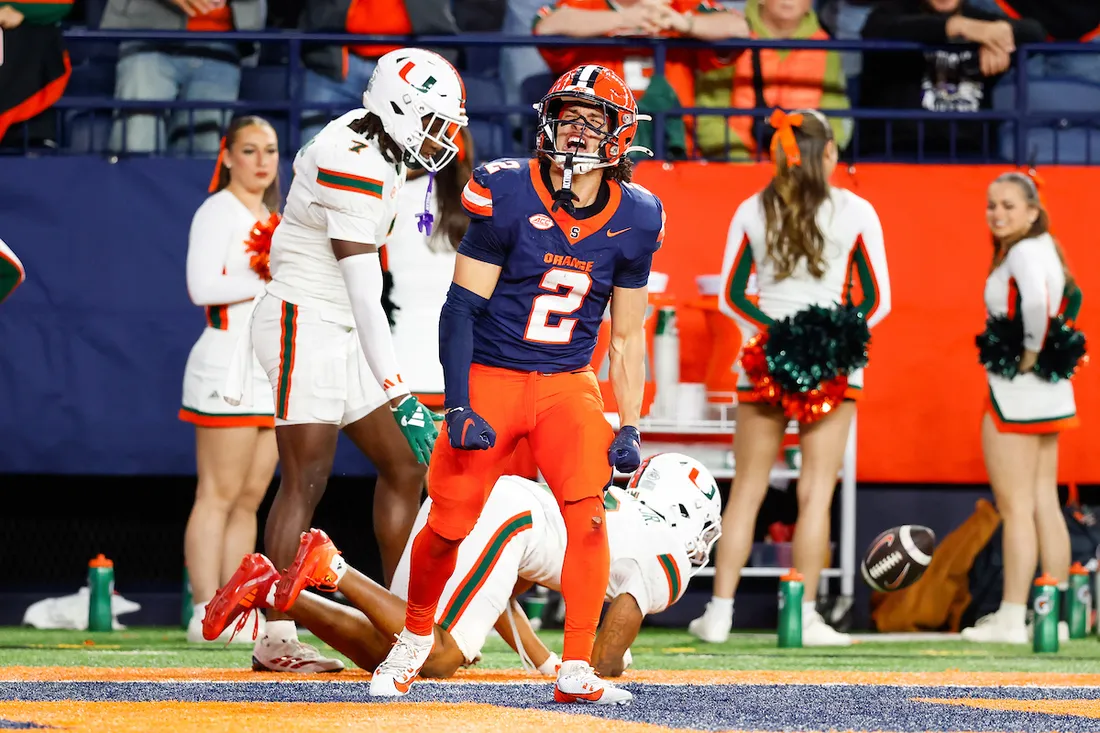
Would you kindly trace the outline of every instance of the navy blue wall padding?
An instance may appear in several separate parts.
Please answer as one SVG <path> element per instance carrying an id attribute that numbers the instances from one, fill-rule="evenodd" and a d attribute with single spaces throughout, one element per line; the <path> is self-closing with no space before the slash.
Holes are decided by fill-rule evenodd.
<path id="1" fill-rule="evenodd" d="M 28 279 L 0 308 L 0 473 L 125 474 L 177 475 L 195 473 L 193 427 L 178 420 L 185 359 L 205 324 L 204 312 L 189 301 L 185 277 L 187 238 L 192 215 L 204 199 L 212 170 L 210 160 L 126 159 L 113 164 L 97 157 L 5 159 L 0 180 L 0 237 L 22 258 Z M 373 475 L 373 467 L 343 439 L 334 472 L 347 475 Z M 284 190 L 289 181 L 289 159 L 283 165 Z"/>

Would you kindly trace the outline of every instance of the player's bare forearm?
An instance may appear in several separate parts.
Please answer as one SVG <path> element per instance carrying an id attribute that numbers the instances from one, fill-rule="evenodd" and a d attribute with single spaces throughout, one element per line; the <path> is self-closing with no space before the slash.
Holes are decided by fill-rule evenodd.
<path id="1" fill-rule="evenodd" d="M 592 665 L 600 676 L 607 677 L 616 677 L 621 675 L 625 669 L 624 656 L 636 639 L 641 627 L 644 616 L 634 597 L 627 592 L 614 598 L 609 607 L 595 641 L 592 657 Z"/>
<path id="2" fill-rule="evenodd" d="M 646 288 L 631 289 L 615 288 L 611 305 L 611 329 L 609 374 L 619 411 L 620 426 L 637 426 L 639 422 L 644 391 L 645 371 L 645 338 L 643 326 L 645 309 L 648 302 L 648 292 Z"/>
<path id="3" fill-rule="evenodd" d="M 509 601 L 515 625 L 524 649 L 532 663 L 537 667 L 543 665 L 552 654 L 549 650 L 531 627 L 528 618 L 517 600 L 513 598 Z M 494 628 L 504 641 L 518 654 L 520 653 L 508 617 L 508 611 L 504 612 L 496 622 Z"/>

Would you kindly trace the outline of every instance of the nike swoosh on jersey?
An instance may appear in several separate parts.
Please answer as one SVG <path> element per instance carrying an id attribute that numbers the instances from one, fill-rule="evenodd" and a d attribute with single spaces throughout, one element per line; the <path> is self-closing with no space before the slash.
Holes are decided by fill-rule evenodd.
<path id="1" fill-rule="evenodd" d="M 617 231 L 613 231 L 609 228 L 607 231 L 607 237 L 612 238 L 632 229 L 628 227 Z"/>

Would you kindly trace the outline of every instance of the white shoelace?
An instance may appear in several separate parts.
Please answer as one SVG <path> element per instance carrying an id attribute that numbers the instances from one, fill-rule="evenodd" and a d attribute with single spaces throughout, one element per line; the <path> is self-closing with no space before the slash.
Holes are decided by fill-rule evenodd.
<path id="1" fill-rule="evenodd" d="M 398 634 L 396 643 L 384 661 L 378 668 L 376 673 L 383 674 L 404 675 L 415 670 L 415 661 L 418 649 L 416 644 L 404 637 Z"/>

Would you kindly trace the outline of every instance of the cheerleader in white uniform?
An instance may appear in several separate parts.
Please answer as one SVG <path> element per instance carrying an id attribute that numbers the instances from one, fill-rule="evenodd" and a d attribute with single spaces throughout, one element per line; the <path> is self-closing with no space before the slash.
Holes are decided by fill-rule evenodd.
<path id="1" fill-rule="evenodd" d="M 862 319 L 847 309 L 863 331 L 881 321 L 890 310 L 890 288 L 881 224 L 872 204 L 847 190 L 831 187 L 828 182 L 837 164 L 837 147 L 826 119 L 817 112 L 805 110 L 787 115 L 777 109 L 770 120 L 776 131 L 772 149 L 777 171 L 767 187 L 741 204 L 731 223 L 724 260 L 722 311 L 738 321 L 746 338 L 770 332 L 772 324 L 816 306 L 832 310 L 849 301 L 849 289 L 857 277 L 864 293 L 857 307 Z M 862 369 L 851 372 L 839 395 L 819 419 L 796 417 L 758 395 L 743 368 L 738 386 L 739 400 L 734 448 L 737 471 L 723 518 L 723 538 L 717 549 L 714 594 L 703 616 L 690 623 L 689 631 L 705 642 L 724 643 L 732 627 L 734 594 L 751 549 L 756 521 L 789 419 L 800 419 L 801 471 L 798 483 L 798 520 L 793 542 L 793 564 L 804 574 L 803 645 L 810 646 L 850 645 L 850 638 L 828 626 L 814 608 L 818 582 L 825 560 L 830 528 L 830 509 L 851 423 L 862 387 Z M 748 295 L 750 275 L 755 269 L 759 298 L 755 304 Z"/>
<path id="2" fill-rule="evenodd" d="M 185 371 L 180 419 L 195 425 L 198 485 L 185 536 L 185 555 L 195 606 L 188 630 L 188 641 L 203 642 L 201 627 L 206 603 L 235 570 L 241 556 L 255 551 L 257 528 L 256 512 L 273 478 L 278 456 L 274 431 L 274 403 L 264 370 L 255 365 L 255 403 L 234 408 L 222 398 L 229 368 L 240 334 L 248 328 L 254 299 L 265 291 L 266 243 L 277 220 L 280 193 L 278 181 L 278 142 L 273 128 L 260 117 L 245 117 L 235 120 L 228 131 L 211 186 L 213 193 L 196 211 L 191 226 L 187 259 L 187 285 L 193 303 L 205 309 L 207 325 L 190 353 Z"/>
<path id="3" fill-rule="evenodd" d="M 1019 346 L 1018 374 L 1010 379 L 989 371 L 987 407 L 981 430 L 984 459 L 998 510 L 1003 520 L 1004 584 L 1000 608 L 961 633 L 965 640 L 1024 644 L 1029 642 L 1025 618 L 1028 600 L 1039 557 L 1044 572 L 1057 579 L 1061 591 L 1067 588 L 1071 554 L 1069 537 L 1057 490 L 1058 432 L 1077 426 L 1073 385 L 1069 379 L 1046 381 L 1035 370 L 1054 317 L 1061 316 L 1071 324 L 1076 317 L 1082 297 L 1067 269 L 1059 246 L 1049 233 L 1049 220 L 1033 181 L 1021 173 L 1010 173 L 999 176 L 988 188 L 987 220 L 994 242 L 994 264 L 985 284 L 984 299 L 989 318 L 1004 317 L 1022 323 L 1022 342 Z M 1061 637 L 1068 640 L 1068 625 L 1059 623 Z"/>
<path id="4" fill-rule="evenodd" d="M 470 220 L 461 207 L 460 195 L 471 174 L 474 151 L 468 130 L 464 128 L 459 139 L 459 152 L 455 162 L 436 174 L 429 202 L 436 223 L 429 238 L 418 229 L 416 213 L 424 210 L 428 181 L 428 176 L 410 177 L 398 196 L 398 214 L 393 232 L 386 244 L 387 270 L 392 276 L 392 287 L 389 294 L 394 346 L 403 371 L 402 377 L 422 403 L 431 408 L 442 408 L 444 380 L 438 352 L 438 319 L 453 276 L 456 252 Z"/>

